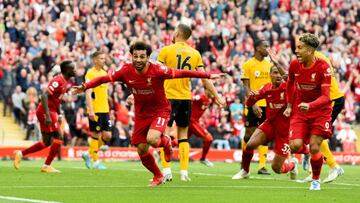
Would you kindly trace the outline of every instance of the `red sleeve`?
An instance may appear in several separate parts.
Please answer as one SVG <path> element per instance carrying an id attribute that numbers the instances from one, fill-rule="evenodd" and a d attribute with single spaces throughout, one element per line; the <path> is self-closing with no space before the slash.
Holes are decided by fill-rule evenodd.
<path id="1" fill-rule="evenodd" d="M 189 77 L 194 78 L 210 78 L 210 74 L 205 72 L 198 71 L 182 70 L 171 69 L 172 73 L 172 77 L 170 78 L 185 78 Z"/>
<path id="2" fill-rule="evenodd" d="M 287 102 L 291 104 L 293 103 L 293 98 L 295 90 L 294 83 L 295 77 L 294 70 L 298 64 L 297 64 L 295 60 L 291 62 L 288 73 L 288 78 L 286 90 L 287 94 Z"/>
<path id="3" fill-rule="evenodd" d="M 314 101 L 309 103 L 309 108 L 310 110 L 318 108 L 330 102 L 330 95 L 331 77 L 331 70 L 329 66 L 327 64 L 321 71 L 321 96 L 319 97 Z"/>
<path id="4" fill-rule="evenodd" d="M 267 91 L 266 91 L 268 88 L 268 84 L 266 84 L 266 85 L 259 89 L 259 95 L 253 96 L 255 97 L 250 97 L 245 101 L 245 105 L 249 107 L 253 106 L 257 101 L 265 98 L 266 96 Z"/>
<path id="5" fill-rule="evenodd" d="M 86 89 L 93 88 L 98 86 L 104 83 L 118 81 L 123 81 L 124 70 L 125 70 L 126 65 L 123 66 L 123 67 L 114 71 L 106 76 L 104 76 L 98 77 L 84 84 Z"/>
<path id="6" fill-rule="evenodd" d="M 126 64 L 124 65 L 120 68 L 110 73 L 109 73 L 108 77 L 109 76 L 111 82 L 118 81 L 123 81 L 124 72 L 128 65 Z"/>
<path id="7" fill-rule="evenodd" d="M 183 70 L 172 69 L 167 67 L 163 65 L 159 65 L 158 69 L 157 70 L 158 74 L 163 75 L 163 76 L 165 79 L 182 78 L 210 78 L 210 74 L 208 73 L 199 71 Z"/>
<path id="8" fill-rule="evenodd" d="M 88 89 L 96 87 L 104 83 L 110 82 L 111 80 L 109 75 L 105 76 L 103 76 L 95 78 L 92 80 L 84 84 L 86 90 L 87 89 Z"/>

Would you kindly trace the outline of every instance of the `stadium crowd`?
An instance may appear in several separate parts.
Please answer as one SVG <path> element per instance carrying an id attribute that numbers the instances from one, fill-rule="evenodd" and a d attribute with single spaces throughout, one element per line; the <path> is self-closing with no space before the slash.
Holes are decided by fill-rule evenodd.
<path id="1" fill-rule="evenodd" d="M 201 53 L 206 71 L 212 73 L 228 73 L 228 78 L 214 82 L 217 89 L 226 98 L 227 106 L 224 110 L 213 104 L 202 118 L 202 123 L 212 134 L 215 140 L 225 141 L 224 148 L 238 148 L 244 132 L 243 116 L 244 112 L 244 93 L 241 80 L 243 63 L 254 54 L 253 42 L 257 39 L 263 38 L 270 42 L 271 48 L 284 65 L 294 58 L 295 39 L 300 33 L 309 32 L 317 34 L 321 41 L 320 52 L 329 57 L 336 72 L 336 77 L 346 96 L 345 108 L 335 125 L 335 134 L 360 121 L 360 2 L 352 0 L 301 0 L 297 1 L 283 0 L 230 1 L 224 0 L 186 0 L 182 1 L 156 0 L 147 1 L 141 0 L 89 0 L 0 0 L 0 81 L 1 99 L 4 104 L 4 116 L 12 110 L 16 121 L 28 131 L 26 139 L 30 138 L 32 133 L 36 128 L 35 110 L 41 91 L 46 90 L 47 83 L 59 70 L 59 63 L 64 60 L 73 60 L 77 66 L 77 75 L 72 83 L 78 85 L 84 82 L 84 76 L 87 70 L 92 67 L 90 55 L 97 50 L 107 53 L 107 71 L 112 71 L 129 61 L 129 44 L 140 39 L 152 45 L 154 51 L 152 59 L 156 59 L 158 51 L 161 47 L 171 44 L 173 31 L 176 25 L 181 22 L 192 26 L 193 34 L 189 43 Z M 129 94 L 123 84 L 111 84 L 109 89 L 111 112 L 111 119 L 113 123 L 111 146 L 128 146 L 133 124 L 133 107 L 126 105 L 126 99 Z M 89 133 L 84 96 L 64 95 L 62 109 L 64 116 L 62 129 L 66 139 L 65 144 L 78 145 L 84 144 Z M 201 80 L 193 80 L 193 94 L 203 93 Z M 331 141 L 331 149 L 340 146 L 340 139 Z M 196 139 L 191 143 L 196 146 Z"/>

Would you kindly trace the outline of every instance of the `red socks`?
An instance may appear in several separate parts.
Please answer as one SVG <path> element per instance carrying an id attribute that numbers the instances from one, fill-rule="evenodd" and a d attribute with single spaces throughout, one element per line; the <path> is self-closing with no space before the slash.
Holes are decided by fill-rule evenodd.
<path id="1" fill-rule="evenodd" d="M 245 170 L 247 172 L 249 172 L 249 169 L 252 158 L 254 153 L 253 150 L 249 150 L 245 148 L 243 151 L 242 158 L 241 168 Z"/>
<path id="2" fill-rule="evenodd" d="M 200 159 L 201 160 L 205 160 L 210 148 L 212 141 L 205 141 L 204 143 L 203 141 L 203 146 L 202 155 Z"/>
<path id="3" fill-rule="evenodd" d="M 292 162 L 288 163 L 285 163 L 283 164 L 281 169 L 281 173 L 287 173 L 292 170 L 293 170 L 295 166 L 296 165 Z"/>
<path id="4" fill-rule="evenodd" d="M 54 139 L 52 145 L 51 144 L 50 150 L 45 162 L 46 165 L 51 165 L 51 161 L 52 162 L 54 158 L 57 154 L 62 143 L 62 140 L 56 139 Z"/>
<path id="5" fill-rule="evenodd" d="M 323 163 L 323 157 L 321 153 L 321 152 L 316 153 L 318 154 L 311 154 L 311 159 L 310 161 L 312 169 L 312 174 L 313 174 L 312 176 L 313 180 L 318 180 L 320 179 L 320 175 Z"/>
<path id="6" fill-rule="evenodd" d="M 47 147 L 44 143 L 40 141 L 41 142 L 38 142 L 26 149 L 22 151 L 22 155 L 25 156 L 25 155 L 33 153 L 41 150 Z"/>
<path id="7" fill-rule="evenodd" d="M 143 165 L 151 172 L 153 173 L 155 177 L 161 177 L 162 175 L 162 174 L 156 163 L 154 158 L 152 154 L 148 152 L 146 154 L 140 155 L 139 155 Z"/>

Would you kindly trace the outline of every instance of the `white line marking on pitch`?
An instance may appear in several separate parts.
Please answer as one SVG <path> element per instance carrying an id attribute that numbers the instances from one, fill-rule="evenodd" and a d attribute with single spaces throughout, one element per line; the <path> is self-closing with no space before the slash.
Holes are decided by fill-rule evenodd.
<path id="1" fill-rule="evenodd" d="M 148 188 L 148 186 L 140 185 L 128 185 L 112 186 L 108 185 L 100 186 L 78 185 L 71 185 L 47 186 L 45 185 L 41 186 L 37 186 L 33 185 L 35 186 L 6 186 L 6 188 L 24 189 L 25 188 Z M 243 188 L 256 189 L 260 188 L 273 189 L 306 189 L 309 187 L 301 187 L 295 186 L 297 187 L 291 186 L 259 186 L 226 186 L 228 185 L 223 186 L 219 185 L 220 186 L 212 185 L 196 185 L 198 186 L 185 185 L 183 186 L 180 185 L 176 186 L 168 186 L 163 188 L 231 188 Z M 351 190 L 351 188 L 327 188 L 327 190 L 340 190 Z M 45 202 L 49 203 L 51 202 L 44 201 L 38 201 L 40 202 Z M 5 188 L 5 186 L 0 186 L 0 188 Z"/>
<path id="2" fill-rule="evenodd" d="M 12 200 L 17 201 L 27 202 L 42 203 L 60 203 L 62 202 L 46 201 L 42 200 L 30 199 L 22 198 L 7 196 L 0 196 L 0 199 Z"/>

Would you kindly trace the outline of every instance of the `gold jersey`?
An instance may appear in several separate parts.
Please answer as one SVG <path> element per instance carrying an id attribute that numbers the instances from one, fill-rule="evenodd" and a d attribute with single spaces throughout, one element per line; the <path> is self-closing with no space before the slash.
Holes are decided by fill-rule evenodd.
<path id="1" fill-rule="evenodd" d="M 203 67 L 203 64 L 201 56 L 199 52 L 184 42 L 177 42 L 173 44 L 162 48 L 158 56 L 158 61 L 170 68 L 181 70 L 195 70 L 199 67 Z M 188 100 L 192 100 L 191 91 L 191 83 L 190 78 L 180 78 L 178 79 L 173 79 L 165 80 L 164 85 L 166 96 L 167 99 Z"/>
<path id="2" fill-rule="evenodd" d="M 93 88 L 92 89 L 93 92 L 91 97 L 92 99 L 92 104 L 94 111 L 94 113 L 107 113 L 109 112 L 108 95 L 108 85 L 106 82 L 105 84 L 101 84 L 100 86 Z M 85 81 L 87 82 L 97 77 L 103 76 L 107 75 L 107 73 L 104 69 L 98 70 L 94 68 L 90 68 L 87 72 L 85 76 Z"/>

